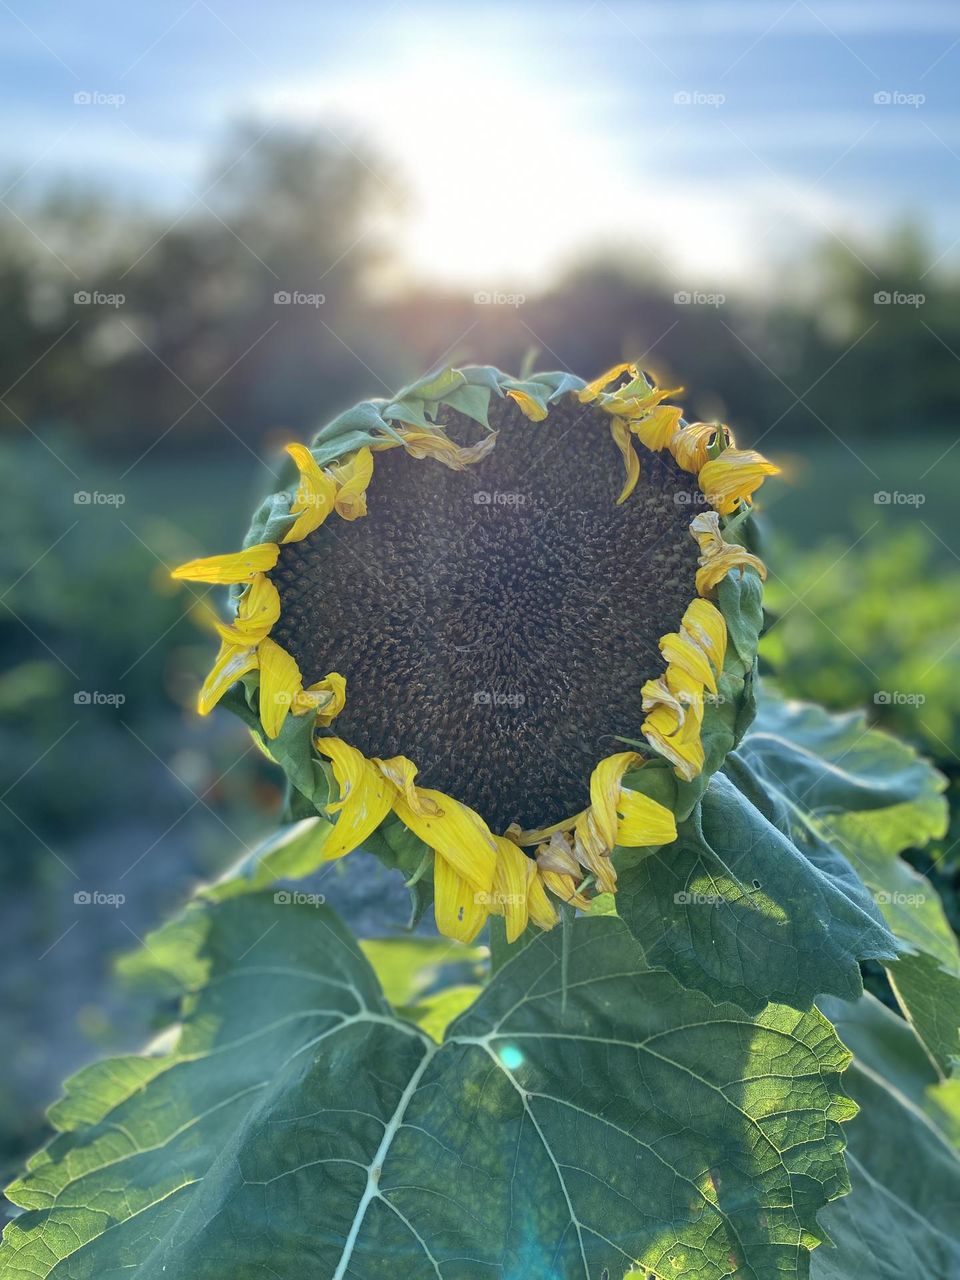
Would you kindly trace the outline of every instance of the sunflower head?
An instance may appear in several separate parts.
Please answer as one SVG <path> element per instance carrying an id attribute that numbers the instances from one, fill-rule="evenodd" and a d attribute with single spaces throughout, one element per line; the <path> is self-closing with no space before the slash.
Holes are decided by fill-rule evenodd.
<path id="1" fill-rule="evenodd" d="M 323 851 L 331 859 L 401 834 L 419 877 L 430 863 L 439 927 L 450 936 L 472 940 L 490 913 L 502 915 L 511 941 L 529 925 L 552 926 L 558 899 L 589 910 L 593 894 L 614 892 L 623 851 L 652 849 L 676 839 L 676 827 L 741 729 L 755 657 L 762 563 L 732 537 L 762 479 L 778 470 L 754 451 L 737 449 L 725 425 L 683 422 L 682 411 L 634 365 L 622 364 L 589 384 L 568 374 L 542 374 L 520 381 L 489 367 L 444 370 L 404 389 L 393 401 L 365 401 L 321 429 L 310 446 L 289 445 L 292 483 L 261 505 L 242 551 L 186 563 L 174 577 L 232 585 L 232 617 L 219 625 L 221 649 L 198 697 L 202 714 L 229 692 L 301 793 L 332 823 Z"/>

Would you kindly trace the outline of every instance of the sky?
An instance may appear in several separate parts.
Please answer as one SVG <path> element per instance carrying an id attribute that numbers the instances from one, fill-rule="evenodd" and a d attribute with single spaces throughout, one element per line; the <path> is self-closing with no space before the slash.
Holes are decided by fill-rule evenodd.
<path id="1" fill-rule="evenodd" d="M 410 198 L 394 237 L 411 273 L 474 288 L 521 290 L 543 282 L 585 253 L 651 254 L 683 289 L 742 281 L 824 237 L 857 247 L 909 218 L 928 228 L 931 269 L 960 265 L 960 6 L 948 1 L 849 3 L 839 0 L 695 0 L 642 4 L 586 0 L 526 4 L 306 3 L 302 0 L 167 0 L 132 4 L 109 0 L 0 0 L 0 21 L 8 127 L 0 135 L 3 200 L 12 210 L 28 193 L 67 175 L 125 200 L 158 204 L 175 216 L 206 188 L 211 157 L 232 121 L 312 125 L 346 148 L 363 138 L 378 149 L 374 167 L 386 189 L 401 183 Z"/>

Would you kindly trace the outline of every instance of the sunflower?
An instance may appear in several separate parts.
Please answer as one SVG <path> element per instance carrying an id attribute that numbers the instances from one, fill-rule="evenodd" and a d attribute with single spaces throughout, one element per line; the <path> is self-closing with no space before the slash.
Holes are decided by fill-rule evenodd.
<path id="1" fill-rule="evenodd" d="M 740 632 L 737 593 L 723 593 L 730 579 L 763 578 L 764 565 L 735 538 L 758 485 L 778 469 L 755 451 L 738 449 L 725 425 L 684 422 L 673 391 L 659 388 L 634 364 L 620 364 L 592 382 L 556 372 L 516 380 L 490 367 L 446 369 L 404 389 L 394 400 L 365 401 L 322 428 L 310 445 L 287 446 L 296 481 L 261 505 L 242 551 L 190 561 L 173 572 L 176 579 L 230 585 L 233 616 L 218 625 L 221 649 L 198 695 L 202 715 L 228 694 L 297 786 L 331 822 L 322 853 L 331 860 L 400 831 L 420 854 L 413 879 L 431 870 L 437 925 L 447 936 L 472 941 L 490 915 L 503 916 L 509 942 L 532 924 L 546 930 L 558 921 L 558 901 L 588 911 L 597 895 L 617 892 L 617 860 L 630 850 L 651 850 L 675 841 L 683 791 L 713 768 L 710 726 L 743 696 L 755 655 L 727 642 Z"/>

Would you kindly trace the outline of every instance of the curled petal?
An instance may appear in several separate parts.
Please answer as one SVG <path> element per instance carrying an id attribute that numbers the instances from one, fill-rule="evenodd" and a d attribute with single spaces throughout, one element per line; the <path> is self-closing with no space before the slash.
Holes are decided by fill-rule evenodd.
<path id="1" fill-rule="evenodd" d="M 622 788 L 618 807 L 622 815 L 618 826 L 617 844 L 626 847 L 637 847 L 656 846 L 672 842 L 677 838 L 676 820 L 672 811 L 642 793 Z"/>
<path id="2" fill-rule="evenodd" d="M 248 645 L 233 644 L 224 639 L 213 667 L 203 683 L 198 696 L 197 709 L 200 715 L 207 715 L 219 701 L 229 688 L 246 674 L 258 667 L 257 649 Z"/>
<path id="3" fill-rule="evenodd" d="M 557 913 L 546 892 L 543 879 L 537 865 L 529 859 L 531 868 L 530 878 L 527 891 L 527 898 L 529 918 L 536 926 L 543 930 L 548 930 L 554 927 L 558 920 Z"/>
<path id="4" fill-rule="evenodd" d="M 698 479 L 702 491 L 710 503 L 722 515 L 730 514 L 743 501 L 747 501 L 768 475 L 777 475 L 781 469 L 754 450 L 739 450 L 730 448 L 726 450 L 717 458 L 706 462 L 699 472 Z"/>
<path id="5" fill-rule="evenodd" d="M 579 400 L 583 403 L 589 403 L 597 399 L 600 394 L 613 382 L 617 381 L 625 373 L 629 372 L 632 378 L 637 378 L 639 373 L 638 369 L 634 364 L 627 362 L 616 365 L 609 369 L 599 377 L 588 384 L 577 393 Z"/>
<path id="6" fill-rule="evenodd" d="M 245 582 L 252 582 L 256 575 L 270 570 L 276 566 L 280 548 L 275 543 L 261 543 L 235 553 L 196 559 L 180 566 L 171 572 L 171 577 L 177 580 L 194 581 L 218 585 L 228 585 Z"/>
<path id="7" fill-rule="evenodd" d="M 707 600 L 697 599 L 688 606 L 683 616 L 682 626 L 696 641 L 707 656 L 717 676 L 721 674 L 726 653 L 727 639 L 727 630 L 725 621 L 721 612 Z"/>
<path id="8" fill-rule="evenodd" d="M 628 769 L 640 763 L 641 758 L 635 751 L 625 751 L 607 757 L 598 764 L 593 771 L 590 780 L 591 814 L 601 841 L 603 852 L 609 852 L 617 842 L 617 807 L 620 794 L 622 778 Z M 583 829 L 589 831 L 589 824 L 577 822 L 578 833 Z"/>
<path id="9" fill-rule="evenodd" d="M 661 405 L 641 418 L 631 420 L 631 429 L 648 449 L 656 451 L 669 447 L 677 432 L 683 409 L 675 406 Z M 665 395 L 674 393 L 665 391 Z"/>
<path id="10" fill-rule="evenodd" d="M 547 409 L 533 396 L 521 389 L 505 389 L 505 394 L 517 404 L 526 418 L 536 422 L 544 420 L 548 415 Z"/>
<path id="11" fill-rule="evenodd" d="M 640 461 L 632 442 L 630 429 L 626 419 L 614 416 L 611 421 L 611 434 L 623 457 L 626 475 L 625 485 L 617 499 L 617 505 L 621 505 L 632 493 L 640 477 L 641 470 Z"/>
<path id="12" fill-rule="evenodd" d="M 659 645 L 661 651 L 668 664 L 680 667 L 713 693 L 717 692 L 716 678 L 708 656 L 686 629 L 682 627 L 679 632 L 669 633 L 661 638 Z"/>
<path id="13" fill-rule="evenodd" d="M 671 450 L 678 464 L 685 470 L 696 476 L 718 447 L 725 449 L 733 443 L 729 429 L 724 424 L 694 423 L 683 428 L 676 433 L 671 445 Z"/>
<path id="14" fill-rule="evenodd" d="M 411 456 L 418 459 L 433 458 L 455 471 L 461 471 L 483 459 L 494 449 L 498 432 L 493 432 L 471 446 L 460 446 L 440 432 L 431 432 L 410 429 L 403 432 L 404 447 Z"/>
<path id="15" fill-rule="evenodd" d="M 327 806 L 329 812 L 337 814 L 336 822 L 326 840 L 323 851 L 326 860 L 338 858 L 357 848 L 380 824 L 390 811 L 394 790 L 382 773 L 356 749 L 337 738 L 321 737 L 316 739 L 317 750 L 330 759 L 340 798 Z"/>
<path id="16" fill-rule="evenodd" d="M 558 874 L 579 878 L 581 873 L 580 866 L 570 849 L 568 841 L 561 833 L 554 833 L 547 842 L 540 847 L 537 853 L 537 863 L 544 870 L 552 871 Z"/>
<path id="17" fill-rule="evenodd" d="M 365 446 L 357 451 L 348 461 L 336 464 L 334 468 L 338 489 L 335 504 L 336 511 L 344 520 L 352 521 L 367 514 L 366 491 L 373 474 L 373 456 L 371 450 Z"/>
<path id="18" fill-rule="evenodd" d="M 403 794 L 406 804 L 415 812 L 421 815 L 438 813 L 438 806 L 426 798 L 424 793 L 416 787 L 414 781 L 419 768 L 405 756 L 397 756 L 386 759 L 374 759 L 372 762 L 391 783 Z"/>
<path id="19" fill-rule="evenodd" d="M 696 575 L 696 588 L 700 596 L 710 596 L 724 577 L 735 569 L 742 571 L 748 567 L 755 569 L 763 581 L 766 577 L 766 569 L 762 561 L 739 544 L 725 542 L 719 527 L 719 517 L 716 511 L 698 514 L 691 523 L 691 532 L 700 546 L 701 554 L 698 559 L 699 568 Z"/>
<path id="20" fill-rule="evenodd" d="M 277 737 L 297 695 L 302 689 L 300 670 L 294 658 L 276 642 L 266 637 L 258 646 L 257 653 L 260 672 L 259 705 L 261 722 L 268 738 L 273 739 Z"/>
<path id="21" fill-rule="evenodd" d="M 493 835 L 482 819 L 473 810 L 440 792 L 417 787 L 418 807 L 409 804 L 404 793 L 396 793 L 393 806 L 401 821 L 442 859 L 448 862 L 460 876 L 476 889 L 489 894 L 492 889 L 497 857 L 497 846 Z"/>
<path id="22" fill-rule="evenodd" d="M 289 513 L 297 518 L 282 540 L 285 544 L 301 540 L 323 523 L 335 507 L 337 488 L 335 481 L 319 465 L 308 448 L 300 444 L 290 444 L 286 451 L 294 461 L 300 474 L 299 484 Z"/>
<path id="23" fill-rule="evenodd" d="M 535 867 L 533 861 L 524 854 L 517 845 L 504 837 L 495 837 L 497 846 L 497 861 L 490 910 L 505 919 L 507 941 L 511 943 L 521 936 L 527 926 L 529 917 L 528 902 L 529 871 Z"/>
<path id="24" fill-rule="evenodd" d="M 315 711 L 317 726 L 328 727 L 344 708 L 346 701 L 346 679 L 338 673 L 334 672 L 329 674 L 322 680 L 296 693 L 292 707 L 294 714 L 301 715 Z"/>
<path id="25" fill-rule="evenodd" d="M 253 578 L 240 600 L 235 618 L 232 624 L 217 623 L 216 628 L 223 640 L 232 645 L 255 645 L 267 637 L 280 615 L 280 598 L 277 589 L 264 574 L 258 573 Z"/>
<path id="26" fill-rule="evenodd" d="M 703 699 L 694 697 L 698 686 L 685 672 L 668 668 L 666 679 L 672 690 L 684 699 L 689 698 L 687 712 L 681 721 L 674 709 L 667 705 L 654 706 L 643 723 L 642 730 L 650 745 L 673 764 L 676 775 L 688 782 L 700 774 L 704 764 L 704 754 L 701 737 Z"/>
<path id="27" fill-rule="evenodd" d="M 468 943 L 474 940 L 482 928 L 489 914 L 489 891 L 478 890 L 472 882 L 461 876 L 444 857 L 436 857 L 434 863 L 434 880 L 435 916 L 438 929 L 445 936 Z"/>
<path id="28" fill-rule="evenodd" d="M 561 900 L 582 910 L 586 911 L 590 910 L 590 901 L 582 894 L 577 891 L 576 884 L 572 877 L 561 875 L 548 870 L 540 870 L 539 875 L 544 887 Z"/>

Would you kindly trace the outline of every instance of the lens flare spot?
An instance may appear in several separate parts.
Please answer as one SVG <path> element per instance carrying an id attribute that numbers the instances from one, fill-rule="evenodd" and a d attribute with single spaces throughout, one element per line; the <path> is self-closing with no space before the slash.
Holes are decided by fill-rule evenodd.
<path id="1" fill-rule="evenodd" d="M 516 1070 L 524 1063 L 524 1055 L 515 1045 L 507 1044 L 498 1051 L 499 1058 L 505 1068 L 510 1071 Z"/>

